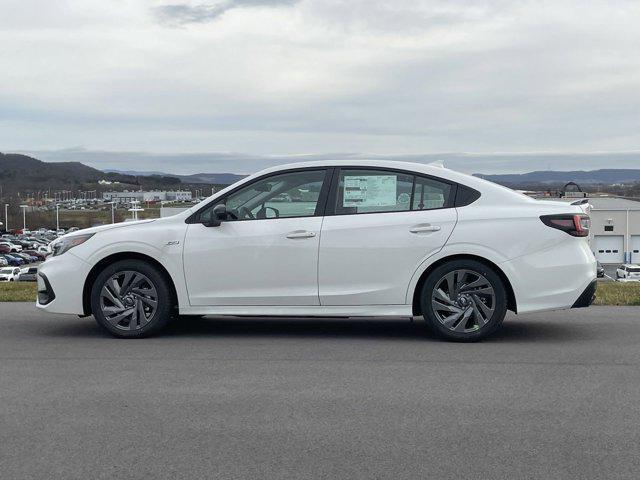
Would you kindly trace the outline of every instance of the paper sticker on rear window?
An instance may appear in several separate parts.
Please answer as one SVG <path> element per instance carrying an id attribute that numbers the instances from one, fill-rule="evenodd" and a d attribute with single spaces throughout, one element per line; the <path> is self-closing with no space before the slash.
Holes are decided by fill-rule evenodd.
<path id="1" fill-rule="evenodd" d="M 387 206 L 396 204 L 397 184 L 397 175 L 364 175 L 362 176 L 345 176 L 344 181 L 343 207 L 376 206 Z"/>

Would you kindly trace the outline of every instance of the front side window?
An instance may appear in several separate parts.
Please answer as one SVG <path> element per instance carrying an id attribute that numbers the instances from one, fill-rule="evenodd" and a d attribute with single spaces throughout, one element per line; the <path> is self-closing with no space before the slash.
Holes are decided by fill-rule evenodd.
<path id="1" fill-rule="evenodd" d="M 398 172 L 381 170 L 343 169 L 340 173 L 336 199 L 335 213 L 341 214 L 377 213 L 434 209 L 443 208 L 449 205 L 452 194 L 452 188 L 450 184 L 429 178 Z"/>
<path id="2" fill-rule="evenodd" d="M 222 203 L 226 205 L 228 220 L 249 220 L 273 218 L 284 218 L 313 216 L 316 212 L 321 190 L 325 179 L 325 170 L 307 170 L 298 172 L 293 172 L 273 175 L 257 181 L 232 193 L 212 205 L 200 214 L 200 221 L 205 222 L 211 220 L 213 207 L 217 204 Z"/>

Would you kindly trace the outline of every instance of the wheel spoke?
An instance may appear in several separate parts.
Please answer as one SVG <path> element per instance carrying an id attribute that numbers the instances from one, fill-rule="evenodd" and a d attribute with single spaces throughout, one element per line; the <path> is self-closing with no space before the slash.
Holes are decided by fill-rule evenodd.
<path id="1" fill-rule="evenodd" d="M 442 320 L 442 323 L 449 328 L 453 328 L 457 321 L 463 316 L 463 313 L 464 312 L 460 311 L 457 313 L 449 316 Z"/>
<path id="2" fill-rule="evenodd" d="M 491 308 L 486 305 L 485 304 L 477 295 L 473 295 L 472 297 L 476 304 L 480 309 L 486 317 L 488 320 L 492 314 L 495 308 Z"/>
<path id="3" fill-rule="evenodd" d="M 464 313 L 459 323 L 455 326 L 454 331 L 459 332 L 465 332 L 467 323 L 473 312 L 473 308 L 468 308 Z"/>
<path id="4" fill-rule="evenodd" d="M 485 318 L 479 309 L 474 299 L 472 306 L 474 315 L 474 317 L 476 324 L 480 327 L 481 327 L 487 323 L 487 318 Z"/>
<path id="5" fill-rule="evenodd" d="M 132 281 L 137 275 L 135 272 L 125 272 L 124 274 L 124 278 L 122 281 L 120 294 L 123 295 L 127 294 L 130 288 Z"/>
<path id="6" fill-rule="evenodd" d="M 153 299 L 140 296 L 142 297 L 138 297 L 141 305 L 143 303 L 155 309 L 157 306 L 157 301 Z"/>
<path id="7" fill-rule="evenodd" d="M 131 315 L 134 310 L 134 308 L 129 308 L 112 317 L 107 317 L 107 319 L 111 324 L 116 325 L 122 321 L 124 319 Z"/>
<path id="8" fill-rule="evenodd" d="M 134 330 L 137 329 L 138 325 L 137 318 L 138 320 L 138 309 L 137 305 L 132 308 L 131 319 L 130 317 L 129 328 L 130 330 Z"/>
<path id="9" fill-rule="evenodd" d="M 115 278 L 112 278 L 110 283 L 114 294 L 116 297 L 120 295 L 121 289 L 121 287 L 118 281 L 117 277 L 113 277 Z"/>
<path id="10" fill-rule="evenodd" d="M 442 303 L 444 303 L 448 305 L 454 305 L 454 301 L 441 289 L 439 288 L 434 291 L 434 295 L 435 299 Z"/>
<path id="11" fill-rule="evenodd" d="M 461 288 L 461 292 L 464 291 L 473 290 L 473 289 L 490 285 L 486 278 L 480 275 L 474 273 L 477 277 L 478 278 L 470 283 L 466 284 Z"/>
<path id="12" fill-rule="evenodd" d="M 449 298 L 455 298 L 456 294 L 455 285 L 455 272 L 450 272 L 445 278 L 447 286 L 447 290 Z"/>
<path id="13" fill-rule="evenodd" d="M 454 305 L 446 305 L 434 303 L 434 309 L 438 311 L 442 311 L 449 312 L 457 313 L 462 312 L 462 309 Z"/>
<path id="14" fill-rule="evenodd" d="M 148 321 L 144 310 L 144 306 L 142 302 L 138 302 L 137 307 L 137 315 L 138 321 L 140 326 L 144 326 Z"/>
<path id="15" fill-rule="evenodd" d="M 116 314 L 121 312 L 125 310 L 125 308 L 124 307 L 112 306 L 108 306 L 110 307 L 106 307 L 102 308 L 102 311 L 106 314 Z"/>
<path id="16" fill-rule="evenodd" d="M 106 298 L 114 305 L 122 309 L 124 309 L 125 308 L 121 301 L 110 291 L 107 284 L 103 288 L 101 292 L 102 297 Z"/>

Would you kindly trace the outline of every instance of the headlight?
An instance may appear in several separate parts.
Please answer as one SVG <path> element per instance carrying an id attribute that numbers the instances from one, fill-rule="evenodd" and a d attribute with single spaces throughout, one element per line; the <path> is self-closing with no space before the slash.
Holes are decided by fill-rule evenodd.
<path id="1" fill-rule="evenodd" d="M 64 236 L 57 240 L 52 243 L 52 255 L 57 256 L 61 255 L 71 249 L 85 242 L 89 239 L 95 234 L 92 233 L 90 234 L 74 235 L 68 237 Z"/>

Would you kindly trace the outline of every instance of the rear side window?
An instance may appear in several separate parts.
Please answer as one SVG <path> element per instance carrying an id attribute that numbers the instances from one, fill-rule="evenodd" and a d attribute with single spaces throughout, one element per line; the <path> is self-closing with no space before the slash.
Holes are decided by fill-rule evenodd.
<path id="1" fill-rule="evenodd" d="M 446 207 L 451 194 L 451 185 L 435 180 L 422 177 L 416 177 L 414 194 L 413 199 L 413 210 L 424 210 L 441 208 Z"/>
<path id="2" fill-rule="evenodd" d="M 396 171 L 356 169 L 341 169 L 338 181 L 335 210 L 335 214 L 348 214 L 377 213 L 435 209 L 447 207 L 452 205 L 452 184 L 433 179 Z"/>

